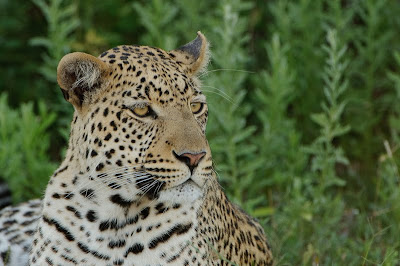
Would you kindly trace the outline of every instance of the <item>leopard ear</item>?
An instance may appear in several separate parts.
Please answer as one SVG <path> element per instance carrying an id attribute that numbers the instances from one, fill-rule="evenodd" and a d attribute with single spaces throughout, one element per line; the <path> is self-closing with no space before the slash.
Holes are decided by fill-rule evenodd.
<path id="1" fill-rule="evenodd" d="M 73 104 L 76 108 L 80 109 L 86 100 L 91 98 L 90 96 L 105 84 L 110 71 L 109 66 L 99 59 L 91 55 L 79 52 L 76 52 L 65 55 L 58 64 L 57 73 L 57 80 L 65 99 Z"/>
<path id="2" fill-rule="evenodd" d="M 205 70 L 209 61 L 209 56 L 208 43 L 204 35 L 199 31 L 197 33 L 197 38 L 189 43 L 169 52 L 170 56 L 174 58 L 177 62 L 181 64 L 185 71 L 189 76 L 195 75 Z"/>

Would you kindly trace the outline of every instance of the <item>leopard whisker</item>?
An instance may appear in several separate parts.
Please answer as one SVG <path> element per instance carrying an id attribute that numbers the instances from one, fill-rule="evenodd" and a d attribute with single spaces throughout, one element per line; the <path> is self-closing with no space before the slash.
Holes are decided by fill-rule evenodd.
<path id="1" fill-rule="evenodd" d="M 200 75 L 199 74 L 199 78 L 200 78 L 207 75 L 211 73 L 222 71 L 230 71 L 235 72 L 248 73 L 252 74 L 256 73 L 256 72 L 244 70 L 235 69 L 231 69 L 225 68 L 227 69 L 220 68 L 222 69 L 216 69 L 208 71 L 205 72 Z"/>
<path id="2" fill-rule="evenodd" d="M 98 180 L 102 180 L 103 182 L 103 183 L 100 183 L 97 184 L 93 187 L 96 189 L 102 186 L 102 184 L 104 184 L 104 179 L 101 178 L 106 177 L 108 178 L 105 178 L 109 181 L 111 177 L 115 177 L 113 176 L 109 176 L 104 174 L 106 173 L 105 171 L 101 177 L 98 176 L 102 174 L 100 174 L 93 177 L 94 176 L 90 175 L 87 177 L 88 179 L 96 182 Z M 83 188 L 87 186 L 87 182 L 80 182 L 80 184 L 79 185 L 75 187 L 74 191 L 71 191 L 69 194 L 73 192 L 81 191 Z M 127 167 L 122 167 L 120 168 L 114 169 L 110 171 L 108 171 L 108 173 L 113 172 L 114 174 L 120 172 L 125 173 L 129 172 L 125 169 L 127 169 Z M 131 173 L 129 174 L 131 175 L 135 173 L 139 173 L 139 171 L 133 171 L 132 172 L 133 169 L 132 169 L 128 171 L 132 171 Z M 142 172 L 144 171 L 140 171 L 140 174 L 144 173 Z"/>
<path id="3" fill-rule="evenodd" d="M 203 85 L 202 88 L 204 87 L 206 88 L 210 88 L 215 90 L 220 93 L 219 95 L 223 97 L 225 96 L 226 98 L 227 99 L 231 101 L 233 101 L 233 98 L 228 94 L 221 89 L 218 88 L 214 86 L 207 85 Z"/>
<path id="4" fill-rule="evenodd" d="M 139 199 L 139 203 L 143 197 L 151 190 L 153 186 L 157 184 L 157 180 L 154 180 L 153 182 L 143 187 L 143 188 L 146 187 L 146 188 L 143 193 Z"/>
<path id="5" fill-rule="evenodd" d="M 134 179 L 139 179 L 143 177 L 150 176 L 151 176 L 150 174 L 142 172 L 125 172 L 127 173 L 119 174 L 117 173 L 112 176 L 108 176 L 105 180 L 114 179 L 120 180 L 126 177 L 130 178 L 130 177 Z"/>
<path id="6" fill-rule="evenodd" d="M 96 184 L 91 188 L 93 189 L 97 189 L 103 186 L 103 184 L 109 185 L 112 183 L 117 183 L 114 187 L 127 185 L 132 183 L 132 179 L 140 178 L 138 179 L 146 178 L 149 174 L 142 171 L 135 171 L 133 170 L 125 171 L 125 168 L 121 168 L 118 170 L 123 170 L 126 172 L 125 173 L 119 176 L 107 176 L 107 178 L 100 177 L 100 179 L 99 180 L 98 176 L 94 177 L 89 176 L 89 178 L 91 178 L 95 181 L 103 181 L 101 182 L 95 182 L 98 184 Z M 82 184 L 76 187 L 74 191 L 79 191 L 87 185 L 87 183 L 86 182 L 82 182 Z M 86 195 L 84 196 L 90 197 L 93 195 Z M 128 177 L 127 180 L 123 178 Z M 118 173 L 116 172 L 114 171 L 114 173 Z"/>

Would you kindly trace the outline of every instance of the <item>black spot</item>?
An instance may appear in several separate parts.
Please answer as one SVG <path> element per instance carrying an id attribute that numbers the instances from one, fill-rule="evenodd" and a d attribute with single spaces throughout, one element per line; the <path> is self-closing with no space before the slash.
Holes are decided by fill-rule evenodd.
<path id="1" fill-rule="evenodd" d="M 80 212 L 75 208 L 72 206 L 66 206 L 66 209 L 71 212 L 74 213 L 75 216 L 80 219 L 82 218 Z"/>
<path id="2" fill-rule="evenodd" d="M 112 137 L 111 133 L 109 133 L 105 136 L 104 140 L 107 141 Z"/>
<path id="3" fill-rule="evenodd" d="M 121 111 L 120 111 L 116 113 L 116 115 L 119 121 L 120 119 L 121 121 Z"/>
<path id="4" fill-rule="evenodd" d="M 111 196 L 110 195 L 110 200 L 111 202 L 124 208 L 128 207 L 134 202 L 125 199 L 120 196 L 122 195 L 118 194 L 116 194 Z"/>
<path id="5" fill-rule="evenodd" d="M 3 225 L 6 227 L 8 227 L 18 222 L 14 219 L 10 220 L 7 220 L 3 222 Z"/>
<path id="6" fill-rule="evenodd" d="M 96 171 L 100 171 L 104 168 L 104 164 L 103 163 L 99 163 L 96 168 Z"/>
<path id="7" fill-rule="evenodd" d="M 165 213 L 168 209 L 169 208 L 165 207 L 163 203 L 158 203 L 160 204 L 157 204 L 155 208 L 156 208 L 157 212 L 157 214 L 161 214 Z"/>
<path id="8" fill-rule="evenodd" d="M 100 259 L 105 260 L 109 260 L 110 258 L 110 256 L 105 255 L 93 250 L 90 250 L 87 246 L 80 242 L 78 242 L 78 246 L 83 252 L 92 254 L 94 256 Z"/>
<path id="9" fill-rule="evenodd" d="M 23 216 L 28 217 L 32 217 L 30 216 L 34 215 L 34 212 L 32 211 L 28 211 L 24 213 Z"/>
<path id="10" fill-rule="evenodd" d="M 37 218 L 33 218 L 35 219 L 27 220 L 21 223 L 22 226 L 27 226 L 35 222 L 37 222 Z"/>
<path id="11" fill-rule="evenodd" d="M 98 155 L 98 153 L 94 150 L 92 150 L 91 153 L 91 157 L 94 157 Z"/>
<path id="12" fill-rule="evenodd" d="M 75 238 L 66 228 L 59 224 L 59 222 L 54 219 L 50 219 L 45 216 L 43 216 L 42 220 L 51 226 L 55 226 L 56 230 L 63 234 L 67 240 L 72 241 L 76 240 L 75 239 Z"/>
<path id="13" fill-rule="evenodd" d="M 159 192 L 160 191 L 161 191 L 165 184 L 165 183 L 166 182 L 157 180 L 150 178 L 142 180 L 136 180 L 136 187 L 142 191 L 149 199 L 153 199 L 157 197 Z M 138 163 L 138 158 L 135 158 L 135 162 Z"/>
<path id="14" fill-rule="evenodd" d="M 124 247 L 126 243 L 127 242 L 123 239 L 115 241 L 110 240 L 112 241 L 110 241 L 108 246 L 112 249 L 116 247 L 119 248 Z"/>
<path id="15" fill-rule="evenodd" d="M 86 198 L 90 198 L 94 197 L 94 190 L 92 189 L 83 189 L 80 191 L 80 195 L 81 195 Z"/>
<path id="16" fill-rule="evenodd" d="M 157 237 L 150 241 L 149 246 L 150 249 L 152 249 L 156 248 L 159 243 L 162 243 L 168 241 L 174 234 L 179 235 L 186 233 L 192 226 L 192 223 L 190 223 L 186 225 L 180 224 L 178 224 L 174 226 L 165 233 Z"/>
<path id="17" fill-rule="evenodd" d="M 101 222 L 99 226 L 99 230 L 101 231 L 105 231 L 105 230 L 109 229 L 110 225 L 109 221 L 103 221 L 105 222 Z"/>
<path id="18" fill-rule="evenodd" d="M 177 203 L 173 204 L 172 208 L 173 206 L 173 209 L 177 209 L 181 207 L 181 204 Z"/>
<path id="19" fill-rule="evenodd" d="M 130 247 L 129 248 L 125 253 L 124 257 L 126 258 L 127 257 L 129 253 L 138 254 L 142 252 L 144 248 L 143 244 L 137 243 L 135 244 Z"/>
<path id="20" fill-rule="evenodd" d="M 87 221 L 94 222 L 97 220 L 97 216 L 95 211 L 91 210 L 89 210 L 86 215 L 86 218 L 89 220 Z"/>
<path id="21" fill-rule="evenodd" d="M 105 154 L 108 159 L 111 159 L 112 156 L 110 152 L 108 151 L 106 151 Z"/>
<path id="22" fill-rule="evenodd" d="M 68 169 L 68 165 L 64 167 L 54 173 L 53 177 L 57 176 L 58 174 L 63 172 Z"/>
<path id="23" fill-rule="evenodd" d="M 110 126 L 112 126 L 114 131 L 118 130 L 117 129 L 117 127 L 114 121 L 111 121 L 110 124 Z"/>
<path id="24" fill-rule="evenodd" d="M 122 187 L 120 185 L 114 182 L 112 182 L 108 184 L 109 187 L 113 189 L 119 189 Z"/>
<path id="25" fill-rule="evenodd" d="M 74 193 L 70 192 L 72 191 L 66 191 L 68 192 L 64 193 L 63 197 L 65 198 L 63 199 L 68 199 L 68 200 L 74 197 Z"/>
<path id="26" fill-rule="evenodd" d="M 54 265 L 53 261 L 48 257 L 46 257 L 45 260 L 48 264 L 49 265 Z"/>
<path id="27" fill-rule="evenodd" d="M 114 260 L 113 263 L 115 265 L 123 265 L 124 261 L 123 259 L 116 259 L 118 260 Z"/>
<path id="28" fill-rule="evenodd" d="M 147 218 L 149 214 L 150 210 L 150 209 L 151 208 L 147 207 L 143 209 L 142 209 L 140 213 L 141 219 L 143 219 L 143 220 Z"/>

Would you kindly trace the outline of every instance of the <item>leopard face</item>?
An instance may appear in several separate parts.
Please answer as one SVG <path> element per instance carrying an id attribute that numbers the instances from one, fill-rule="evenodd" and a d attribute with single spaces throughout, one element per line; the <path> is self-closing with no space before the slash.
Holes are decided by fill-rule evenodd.
<path id="1" fill-rule="evenodd" d="M 205 135 L 205 131 L 208 113 L 206 98 L 199 88 L 199 82 L 194 73 L 199 70 L 200 64 L 193 70 L 193 65 L 198 60 L 205 60 L 205 55 L 197 59 L 183 50 L 167 52 L 160 49 L 144 46 L 119 46 L 105 52 L 96 60 L 80 53 L 75 53 L 61 61 L 58 72 L 60 85 L 70 89 L 62 89 L 66 99 L 73 103 L 76 110 L 72 126 L 70 146 L 72 152 L 68 156 L 79 165 L 79 171 L 88 175 L 88 180 L 84 180 L 85 187 L 91 181 L 105 191 L 107 186 L 118 192 L 118 200 L 132 202 L 140 199 L 144 196 L 174 198 L 178 196 L 185 200 L 201 196 L 200 189 L 212 175 L 212 163 L 210 150 Z M 99 68 L 95 81 L 91 80 L 95 67 Z M 77 182 L 82 182 L 78 177 Z"/>

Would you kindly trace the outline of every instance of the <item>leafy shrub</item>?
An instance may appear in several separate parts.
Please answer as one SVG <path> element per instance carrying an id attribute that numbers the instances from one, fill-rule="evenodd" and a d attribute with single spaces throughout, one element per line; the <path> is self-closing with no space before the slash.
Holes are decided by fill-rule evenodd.
<path id="1" fill-rule="evenodd" d="M 0 94 L 0 160 L 1 178 L 9 184 L 12 194 L 14 202 L 18 202 L 42 196 L 43 190 L 50 176 L 57 166 L 55 163 L 51 162 L 47 153 L 50 145 L 50 137 L 48 131 L 49 127 L 55 122 L 56 114 L 48 112 L 44 103 L 39 101 L 38 108 L 39 115 L 35 115 L 32 103 L 21 104 L 20 109 L 14 110 L 8 106 L 6 94 Z"/>

